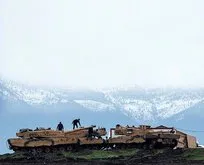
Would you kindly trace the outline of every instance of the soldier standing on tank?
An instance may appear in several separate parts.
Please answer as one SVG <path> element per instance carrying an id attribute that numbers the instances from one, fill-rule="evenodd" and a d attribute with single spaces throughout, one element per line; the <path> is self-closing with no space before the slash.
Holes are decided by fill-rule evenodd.
<path id="1" fill-rule="evenodd" d="M 81 128 L 80 119 L 75 119 L 75 121 L 74 119 L 72 123 L 73 125 L 73 129 L 75 129 L 75 127 L 78 128 L 78 123 Z"/>
<path id="2" fill-rule="evenodd" d="M 62 123 L 60 121 L 59 124 L 57 126 L 57 130 L 62 131 L 64 130 L 64 127 Z"/>

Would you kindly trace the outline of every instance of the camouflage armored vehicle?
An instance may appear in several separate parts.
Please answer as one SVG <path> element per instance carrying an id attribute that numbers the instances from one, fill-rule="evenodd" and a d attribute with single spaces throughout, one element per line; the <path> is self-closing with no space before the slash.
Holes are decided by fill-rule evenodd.
<path id="1" fill-rule="evenodd" d="M 18 138 L 14 138 L 8 139 L 9 148 L 15 151 L 22 151 L 41 152 L 51 152 L 56 150 L 60 151 L 77 149 L 81 147 L 86 148 L 86 147 L 93 148 L 97 148 L 101 146 L 104 142 L 104 141 L 101 136 L 107 135 L 106 134 L 106 129 L 104 128 L 100 128 L 96 129 L 94 125 L 89 127 L 79 128 L 74 130 L 68 131 L 57 131 L 49 129 L 38 129 L 34 130 L 28 129 L 22 129 L 17 133 L 15 134 L 19 137 Z"/>

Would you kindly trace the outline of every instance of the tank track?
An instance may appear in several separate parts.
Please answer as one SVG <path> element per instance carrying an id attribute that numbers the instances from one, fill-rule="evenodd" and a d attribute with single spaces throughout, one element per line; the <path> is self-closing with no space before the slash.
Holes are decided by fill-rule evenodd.
<path id="1" fill-rule="evenodd" d="M 148 150 L 165 148 L 169 148 L 173 149 L 177 145 L 177 141 L 178 140 L 174 139 L 172 144 L 168 144 L 154 143 L 153 141 L 145 143 L 137 144 L 139 143 L 123 143 L 111 144 L 106 141 L 102 144 L 89 144 L 85 145 L 75 144 L 66 145 L 50 146 L 32 147 L 25 147 L 19 148 L 21 147 L 15 148 L 11 148 L 16 152 L 22 152 L 35 156 L 39 155 L 43 153 L 54 153 L 71 152 L 75 152 L 83 150 L 112 150 L 129 149 L 131 148 Z"/>

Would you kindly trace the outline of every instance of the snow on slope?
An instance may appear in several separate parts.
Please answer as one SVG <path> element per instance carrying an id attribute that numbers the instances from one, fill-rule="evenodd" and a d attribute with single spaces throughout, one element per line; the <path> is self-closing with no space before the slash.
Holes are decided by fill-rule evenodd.
<path id="1" fill-rule="evenodd" d="M 50 105 L 55 104 L 60 102 L 65 103 L 69 101 L 65 99 L 60 97 L 59 96 L 54 90 L 47 90 L 39 88 L 30 87 L 25 85 L 19 84 L 12 81 L 3 81 L 4 89 L 5 90 L 1 93 L 4 95 L 6 95 L 12 98 L 15 98 L 15 100 L 19 99 L 31 105 L 45 104 Z"/>
<path id="2" fill-rule="evenodd" d="M 100 102 L 92 100 L 75 100 L 75 102 L 83 106 L 84 107 L 93 111 L 104 111 L 111 110 L 111 111 L 115 110 L 115 107 L 111 104 L 107 104 Z"/>
<path id="3" fill-rule="evenodd" d="M 160 89 L 154 90 L 150 89 L 140 90 L 135 91 L 135 96 L 133 93 L 132 95 L 132 90 L 130 91 L 129 92 L 126 88 L 125 93 L 123 90 L 119 91 L 114 91 L 116 90 L 111 91 L 109 90 L 104 92 L 106 98 L 118 107 L 119 107 L 124 110 L 124 114 L 128 116 L 130 116 L 143 121 L 148 120 L 164 119 L 170 117 L 179 113 L 180 112 L 184 111 L 198 103 L 204 100 L 204 91 L 202 92 L 195 90 L 189 91 L 177 89 L 166 90 Z"/>
<path id="4" fill-rule="evenodd" d="M 10 81 L 0 81 L 0 96 L 6 97 L 11 100 L 19 100 L 23 101 L 32 106 L 39 105 L 45 105 L 62 104 L 67 103 L 74 102 L 89 110 L 97 112 L 100 111 L 116 111 L 114 112 L 120 111 L 126 115 L 133 118 L 140 120 L 147 121 L 151 120 L 164 119 L 175 115 L 180 112 L 184 111 L 193 106 L 204 100 L 204 90 L 202 89 L 144 89 L 140 87 L 136 86 L 129 88 L 115 88 L 106 90 L 90 91 L 85 93 L 77 91 L 77 97 L 75 96 L 76 94 L 74 90 L 65 90 L 51 89 L 35 88 L 27 86 Z"/>

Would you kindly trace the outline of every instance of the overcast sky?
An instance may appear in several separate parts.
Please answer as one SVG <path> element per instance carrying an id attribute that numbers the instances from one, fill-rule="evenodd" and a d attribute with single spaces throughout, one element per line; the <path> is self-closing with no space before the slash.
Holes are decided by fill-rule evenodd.
<path id="1" fill-rule="evenodd" d="M 147 87 L 162 86 L 204 86 L 204 0 L 198 0 L 104 0 L 100 1 L 94 0 L 59 0 L 0 0 L 0 75 L 7 78 L 29 84 L 68 87 L 72 86 L 77 87 L 106 87 L 130 85 L 136 84 Z"/>

